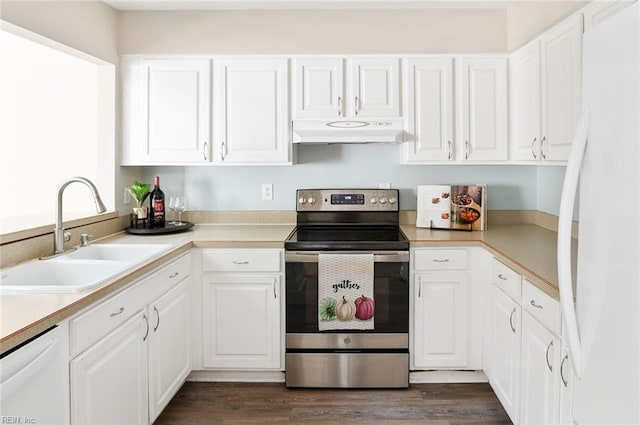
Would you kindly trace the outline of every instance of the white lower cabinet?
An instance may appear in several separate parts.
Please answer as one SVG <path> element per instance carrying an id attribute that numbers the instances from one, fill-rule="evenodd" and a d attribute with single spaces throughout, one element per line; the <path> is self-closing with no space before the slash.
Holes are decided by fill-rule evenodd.
<path id="1" fill-rule="evenodd" d="M 416 331 L 414 337 L 414 367 L 419 368 L 426 368 L 443 367 L 448 368 L 465 367 L 467 363 L 467 272 L 431 273 L 416 274 L 415 297 L 415 317 Z"/>
<path id="2" fill-rule="evenodd" d="M 70 319 L 71 348 L 73 357 L 70 361 L 71 424 L 147 424 L 153 422 L 182 384 L 191 370 L 190 337 L 190 256 L 186 255 L 155 271 L 123 291 Z"/>
<path id="3" fill-rule="evenodd" d="M 282 278 L 282 250 L 266 249 L 249 249 L 223 250 L 209 249 L 202 252 L 203 278 L 202 298 L 203 326 L 203 366 L 208 369 L 237 370 L 283 370 L 283 361 Z"/>
<path id="4" fill-rule="evenodd" d="M 521 391 L 520 425 L 529 424 L 533 425 L 557 423 L 558 415 L 558 404 L 560 353 L 560 343 L 559 338 L 543 326 L 535 319 L 526 312 L 523 317 L 522 326 L 523 332 L 522 336 Z"/>
<path id="5" fill-rule="evenodd" d="M 513 422 L 518 424 L 519 410 L 520 368 L 521 340 L 521 306 L 496 286 L 492 286 L 491 315 L 491 336 L 490 340 L 491 348 L 491 371 L 490 382 L 498 398 Z"/>
<path id="6" fill-rule="evenodd" d="M 147 312 L 150 322 L 151 329 L 149 339 L 149 408 L 150 422 L 155 421 L 162 411 L 182 385 L 191 370 L 191 345 L 189 329 L 190 329 L 190 294 L 191 278 L 187 278 L 148 307 Z"/>
<path id="7" fill-rule="evenodd" d="M 72 360 L 70 365 L 71 381 L 71 422 L 75 424 L 144 424 L 148 422 L 147 373 L 147 346 L 146 341 L 149 335 L 149 323 L 145 311 L 140 310 L 126 322 L 96 344 Z"/>

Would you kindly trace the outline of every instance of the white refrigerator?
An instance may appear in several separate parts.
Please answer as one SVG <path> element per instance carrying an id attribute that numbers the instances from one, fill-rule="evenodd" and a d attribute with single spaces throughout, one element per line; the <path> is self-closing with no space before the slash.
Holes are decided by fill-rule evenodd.
<path id="1" fill-rule="evenodd" d="M 563 336 L 568 342 L 569 357 L 574 365 L 572 416 L 575 424 L 640 424 L 640 146 L 640 102 L 639 29 L 640 11 L 637 1 L 583 35 L 583 113 L 576 134 L 566 172 L 560 211 L 558 238 L 558 267 L 564 332 Z M 579 225 L 577 274 L 571 276 L 571 224 L 576 190 L 579 185 Z"/>

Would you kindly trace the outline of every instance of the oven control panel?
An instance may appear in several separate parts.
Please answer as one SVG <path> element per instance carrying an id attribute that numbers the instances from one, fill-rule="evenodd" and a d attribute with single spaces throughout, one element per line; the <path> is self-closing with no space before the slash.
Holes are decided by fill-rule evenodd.
<path id="1" fill-rule="evenodd" d="M 399 191 L 396 189 L 299 189 L 296 193 L 296 197 L 297 211 L 399 211 Z"/>

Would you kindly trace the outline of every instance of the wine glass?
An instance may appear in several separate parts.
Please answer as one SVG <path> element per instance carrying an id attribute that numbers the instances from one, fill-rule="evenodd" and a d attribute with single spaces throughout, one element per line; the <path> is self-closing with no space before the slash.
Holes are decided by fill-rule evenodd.
<path id="1" fill-rule="evenodd" d="M 168 223 L 171 224 L 176 225 L 177 223 L 175 219 L 175 215 L 177 210 L 176 207 L 176 201 L 178 197 L 176 196 L 172 196 L 169 198 L 168 207 L 169 211 L 171 211 L 171 221 Z"/>
<path id="2" fill-rule="evenodd" d="M 178 221 L 174 224 L 178 225 L 182 225 L 184 224 L 181 220 L 181 214 L 186 211 L 187 207 L 186 198 L 183 196 L 175 196 L 173 206 L 174 206 L 174 210 L 178 212 Z"/>

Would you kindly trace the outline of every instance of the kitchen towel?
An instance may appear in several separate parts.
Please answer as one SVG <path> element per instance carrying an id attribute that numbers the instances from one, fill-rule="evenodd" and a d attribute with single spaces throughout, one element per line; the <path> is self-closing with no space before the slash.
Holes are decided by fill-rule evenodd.
<path id="1" fill-rule="evenodd" d="M 318 263 L 318 317 L 319 331 L 356 329 L 361 330 L 374 330 L 374 254 L 319 254 Z"/>

